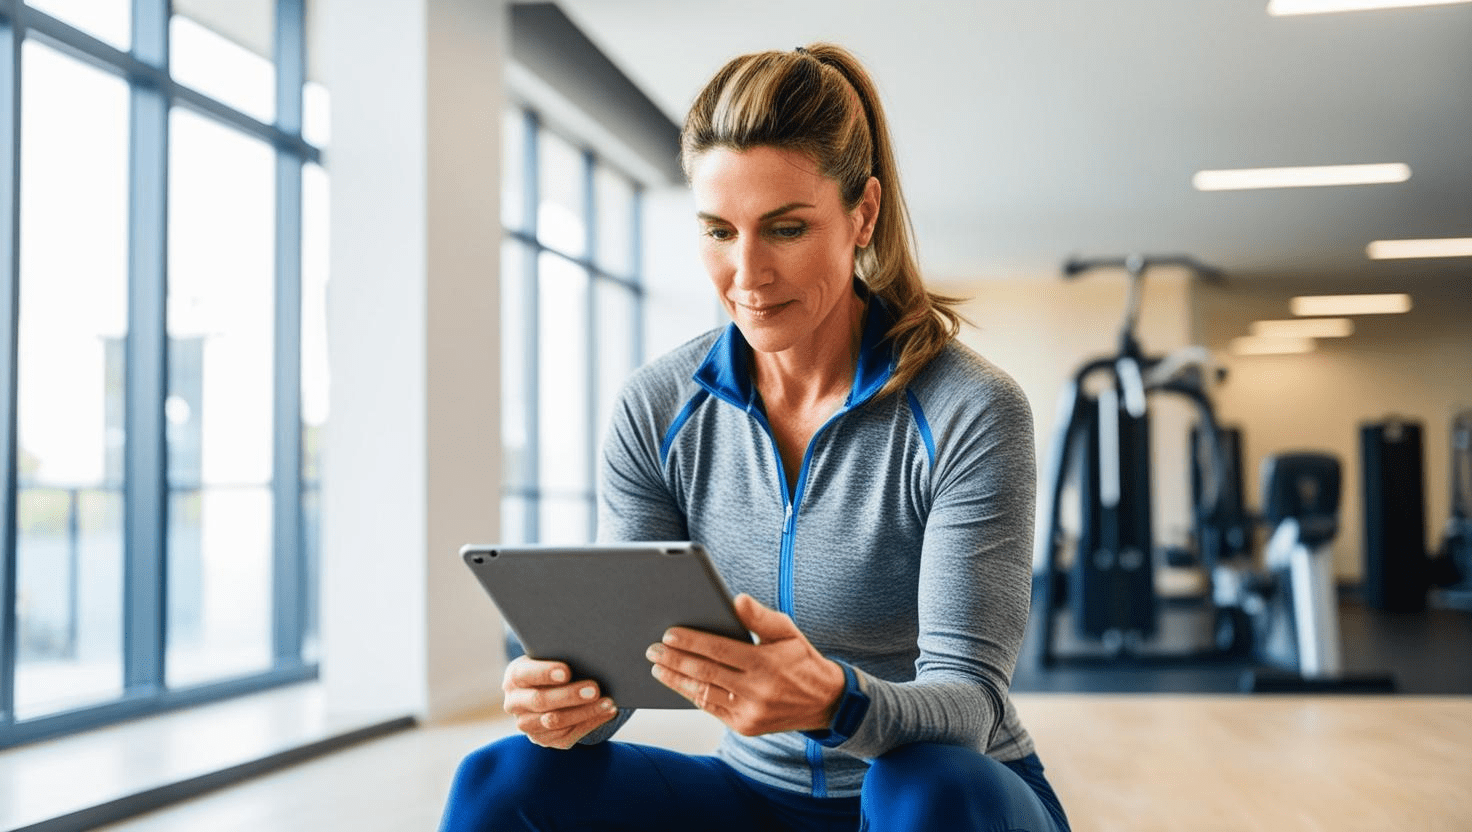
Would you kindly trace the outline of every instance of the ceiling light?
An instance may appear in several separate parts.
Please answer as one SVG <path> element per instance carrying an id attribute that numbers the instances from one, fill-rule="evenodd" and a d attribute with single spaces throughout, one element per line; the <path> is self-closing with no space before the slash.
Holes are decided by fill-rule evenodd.
<path id="1" fill-rule="evenodd" d="M 1412 300 L 1409 294 L 1363 294 L 1359 295 L 1308 296 L 1293 297 L 1290 302 L 1292 313 L 1299 316 L 1337 316 L 1406 313 L 1412 308 Z"/>
<path id="2" fill-rule="evenodd" d="M 1382 164 L 1266 168 L 1198 171 L 1191 181 L 1197 190 L 1207 191 L 1332 186 L 1405 182 L 1411 177 L 1411 169 L 1404 163 Z"/>
<path id="3" fill-rule="evenodd" d="M 1469 2 L 1469 0 L 1270 0 L 1268 7 L 1269 14 L 1276 16 L 1327 13 L 1349 11 L 1360 11 L 1378 9 L 1441 5 Z"/>
<path id="4" fill-rule="evenodd" d="M 1285 320 L 1267 320 L 1254 322 L 1251 327 L 1252 336 L 1272 338 L 1323 338 L 1346 337 L 1354 333 L 1354 323 L 1348 318 L 1336 317 L 1334 318 L 1305 318 Z"/>
<path id="5" fill-rule="evenodd" d="M 1436 239 L 1381 240 L 1372 242 L 1366 247 L 1367 255 L 1372 259 L 1394 259 L 1456 257 L 1472 257 L 1472 238 L 1446 238 Z"/>
<path id="6" fill-rule="evenodd" d="M 1298 354 L 1311 352 L 1316 348 L 1313 338 L 1288 338 L 1243 336 L 1232 339 L 1230 349 L 1233 354 L 1241 356 L 1259 355 Z"/>

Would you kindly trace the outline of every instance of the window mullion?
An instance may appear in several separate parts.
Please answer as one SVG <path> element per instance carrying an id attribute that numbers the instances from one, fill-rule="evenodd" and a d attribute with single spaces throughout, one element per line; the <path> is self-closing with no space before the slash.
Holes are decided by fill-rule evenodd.
<path id="1" fill-rule="evenodd" d="M 128 695 L 150 694 L 164 688 L 168 501 L 164 407 L 168 379 L 167 292 L 168 101 L 163 91 L 134 83 L 130 90 L 129 291 L 126 386 L 124 597 L 124 685 Z M 167 69 L 168 58 L 168 0 L 134 0 L 134 55 L 144 62 Z"/>
<path id="2" fill-rule="evenodd" d="M 16 510 L 17 476 L 19 257 L 19 168 L 21 34 L 15 23 L 13 3 L 10 17 L 0 27 L 0 66 L 8 76 L 8 107 L 0 107 L 0 199 L 0 250 L 7 253 L 0 268 L 0 321 L 5 327 L 0 343 L 0 390 L 4 391 L 4 406 L 0 413 L 0 505 L 0 726 L 14 722 L 14 688 L 17 644 L 16 587 Z"/>
<path id="3" fill-rule="evenodd" d="M 592 152 L 585 150 L 583 154 L 583 174 L 585 245 L 588 274 L 586 297 L 588 329 L 586 348 L 585 384 L 586 394 L 586 446 L 589 450 L 586 466 L 589 487 L 587 498 L 589 505 L 587 536 L 591 539 L 596 533 L 596 490 L 599 450 L 598 408 L 599 398 L 598 336 L 599 322 L 596 302 L 597 280 L 593 275 L 597 258 L 597 208 L 595 188 L 595 161 Z"/>
<path id="4" fill-rule="evenodd" d="M 276 286 L 273 461 L 273 665 L 300 663 L 305 623 L 306 570 L 302 507 L 301 312 L 302 218 L 302 159 L 293 152 L 280 146 L 276 150 Z M 300 135 L 302 125 L 302 91 L 305 78 L 304 11 L 302 0 L 277 0 L 275 55 L 277 71 L 277 127 L 286 134 Z"/>
<path id="5" fill-rule="evenodd" d="M 526 417 L 527 449 L 525 468 L 526 484 L 535 490 L 541 487 L 539 458 L 540 448 L 540 357 L 539 353 L 540 323 L 539 272 L 540 248 L 538 244 L 528 249 L 521 278 L 524 282 L 523 310 L 526 317 L 524 354 L 527 362 L 525 413 Z M 540 199 L 539 120 L 529 109 L 524 115 L 524 189 L 523 229 L 535 242 L 538 237 L 538 215 Z M 524 517 L 524 539 L 529 542 L 540 541 L 540 499 L 529 501 Z"/>
<path id="6" fill-rule="evenodd" d="M 644 363 L 644 342 L 643 319 L 645 294 L 644 288 L 642 245 L 643 233 L 643 218 L 644 188 L 636 184 L 632 197 L 630 233 L 632 237 L 630 262 L 631 270 L 631 278 L 634 285 L 633 295 L 632 350 L 632 366 L 637 368 Z"/>

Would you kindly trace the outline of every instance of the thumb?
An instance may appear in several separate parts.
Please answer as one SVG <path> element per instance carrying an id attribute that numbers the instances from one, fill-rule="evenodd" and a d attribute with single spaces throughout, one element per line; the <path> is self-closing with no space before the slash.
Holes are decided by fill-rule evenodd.
<path id="1" fill-rule="evenodd" d="M 776 610 L 766 607 L 749 595 L 742 593 L 733 600 L 734 607 L 741 622 L 764 643 L 768 643 L 801 635 L 790 617 Z"/>

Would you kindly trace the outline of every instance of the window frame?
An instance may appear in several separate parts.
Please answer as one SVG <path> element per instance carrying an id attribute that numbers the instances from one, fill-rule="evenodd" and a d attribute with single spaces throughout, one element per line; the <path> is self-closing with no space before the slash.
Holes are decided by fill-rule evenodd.
<path id="1" fill-rule="evenodd" d="M 522 280 L 523 343 L 525 394 L 520 405 L 527 432 L 524 483 L 502 482 L 502 500 L 520 500 L 524 508 L 522 527 L 514 536 L 527 543 L 542 542 L 541 508 L 544 498 L 582 499 L 588 506 L 587 539 L 592 540 L 596 536 L 599 441 L 605 426 L 598 423 L 600 394 L 597 368 L 599 316 L 596 297 L 600 284 L 629 292 L 631 303 L 630 367 L 638 367 L 644 361 L 643 326 L 647 290 L 643 280 L 642 219 L 646 183 L 600 156 L 588 144 L 546 124 L 533 104 L 512 99 L 505 113 L 520 112 L 522 201 L 520 227 L 503 222 L 503 239 L 523 247 L 521 275 L 502 274 L 502 280 Z M 584 379 L 587 407 L 588 488 L 578 493 L 566 491 L 551 492 L 543 488 L 539 463 L 540 441 L 540 264 L 542 254 L 550 254 L 583 270 L 589 277 L 585 302 L 589 321 Z M 541 172 L 540 135 L 547 130 L 581 151 L 582 220 L 584 225 L 583 255 L 575 256 L 541 241 L 538 226 Z M 599 264 L 597 170 L 607 168 L 631 184 L 629 273 L 620 275 Z M 511 530 L 502 529 L 503 538 L 511 539 Z M 505 401 L 502 407 L 517 407 L 518 403 Z"/>
<path id="2" fill-rule="evenodd" d="M 174 80 L 169 70 L 169 0 L 132 0 L 132 46 L 127 52 L 18 0 L 0 1 L 0 177 L 0 244 L 8 255 L 0 264 L 0 323 L 7 327 L 0 341 L 0 386 L 5 398 L 0 413 L 0 673 L 0 749 L 192 705 L 202 704 L 318 677 L 318 664 L 303 660 L 302 649 L 311 609 L 303 497 L 317 485 L 303 482 L 301 387 L 302 168 L 308 163 L 322 164 L 322 152 L 303 138 L 303 87 L 306 80 L 305 0 L 275 0 L 274 47 L 276 118 L 268 124 Z M 129 85 L 128 318 L 125 403 L 122 694 L 113 700 L 19 721 L 14 718 L 17 638 L 18 359 L 19 355 L 21 51 L 27 37 L 125 81 Z M 164 404 L 167 394 L 167 261 L 169 114 L 177 105 L 268 144 L 275 150 L 275 195 L 272 538 L 272 665 L 269 670 L 177 688 L 166 686 L 167 604 L 166 569 L 168 497 Z"/>

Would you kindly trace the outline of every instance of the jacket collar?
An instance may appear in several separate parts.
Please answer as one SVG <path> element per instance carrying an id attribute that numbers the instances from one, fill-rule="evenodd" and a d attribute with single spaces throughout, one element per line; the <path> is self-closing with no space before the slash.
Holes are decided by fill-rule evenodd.
<path id="1" fill-rule="evenodd" d="M 893 374 L 895 359 L 892 342 L 885 337 L 895 321 L 894 315 L 885 303 L 856 280 L 854 289 L 868 300 L 855 375 L 844 409 L 860 406 L 876 395 Z M 694 381 L 713 395 L 733 405 L 749 411 L 757 407 L 757 394 L 750 369 L 751 348 L 738 328 L 732 322 L 712 346 L 693 376 Z"/>

